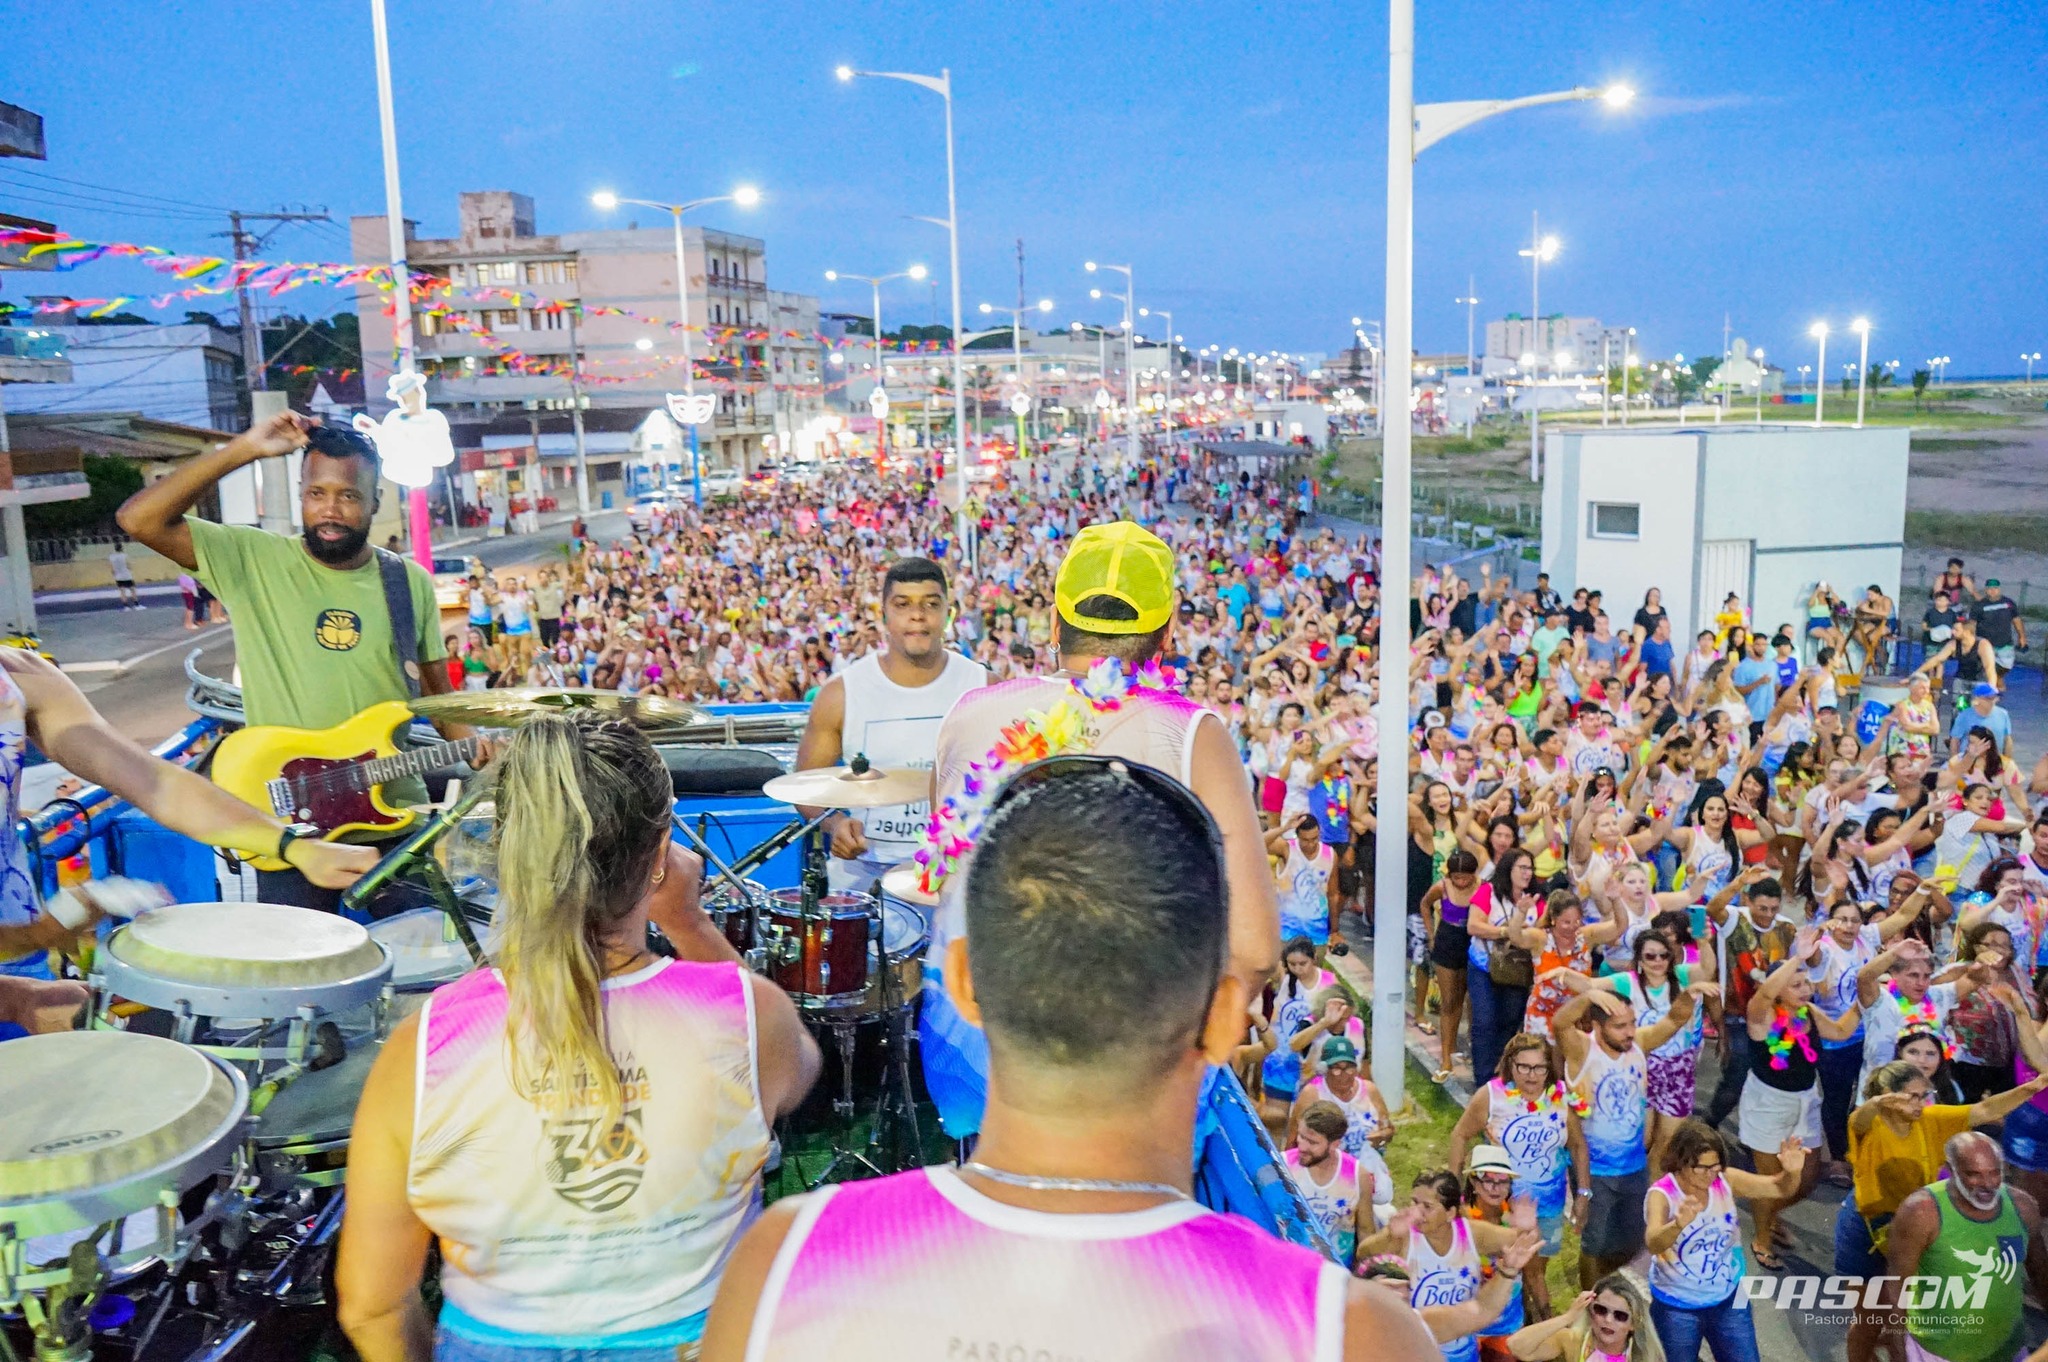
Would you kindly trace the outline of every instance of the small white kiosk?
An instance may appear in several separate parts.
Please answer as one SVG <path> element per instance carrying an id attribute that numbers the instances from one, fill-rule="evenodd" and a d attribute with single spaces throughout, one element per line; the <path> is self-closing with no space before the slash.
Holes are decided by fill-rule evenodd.
<path id="1" fill-rule="evenodd" d="M 1801 639 L 1808 600 L 1818 581 L 1829 582 L 1852 605 L 1872 583 L 1896 598 L 1901 572 L 1910 433 L 1909 429 L 1730 423 L 1678 428 L 1561 427 L 1544 431 L 1542 566 L 1562 593 L 1581 585 L 1601 591 L 1616 634 L 1626 631 L 1649 586 L 1659 587 L 1672 620 L 1674 647 L 1682 653 L 1698 629 L 1708 626 L 1730 591 L 1740 596 L 1756 629 L 1770 631 L 1788 623 Z"/>

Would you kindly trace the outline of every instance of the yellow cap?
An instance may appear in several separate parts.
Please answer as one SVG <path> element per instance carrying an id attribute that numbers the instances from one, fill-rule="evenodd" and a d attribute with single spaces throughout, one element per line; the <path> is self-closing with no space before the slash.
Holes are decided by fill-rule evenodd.
<path id="1" fill-rule="evenodd" d="M 1164 626 L 1172 615 L 1176 593 L 1174 553 L 1162 540 L 1135 522 L 1122 521 L 1088 526 L 1078 533 L 1060 565 L 1055 584 L 1055 598 L 1059 616 L 1073 626 L 1098 634 L 1136 635 L 1154 632 Z M 1108 596 L 1133 608 L 1137 617 L 1130 620 L 1110 620 L 1079 616 L 1075 606 L 1089 597 Z"/>

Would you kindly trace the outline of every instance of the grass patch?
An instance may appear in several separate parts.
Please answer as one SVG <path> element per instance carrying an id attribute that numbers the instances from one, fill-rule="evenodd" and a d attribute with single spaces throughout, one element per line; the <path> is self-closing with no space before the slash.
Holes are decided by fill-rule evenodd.
<path id="1" fill-rule="evenodd" d="M 2016 447 L 2022 442 L 1978 437 L 1915 436 L 1911 441 L 1910 447 L 1913 452 L 1932 453 L 1950 453 L 1979 452 Z"/>
<path id="2" fill-rule="evenodd" d="M 1987 551 L 2003 549 L 2037 550 L 2048 541 L 2048 516 L 2041 515 L 1908 510 L 1905 520 L 1905 534 L 1909 546 L 1954 551 Z"/>

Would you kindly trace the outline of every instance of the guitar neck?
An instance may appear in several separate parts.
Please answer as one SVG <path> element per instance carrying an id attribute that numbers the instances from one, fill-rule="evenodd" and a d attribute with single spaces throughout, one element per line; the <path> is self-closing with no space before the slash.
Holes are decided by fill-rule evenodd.
<path id="1" fill-rule="evenodd" d="M 460 740 L 439 742 L 364 763 L 357 769 L 364 785 L 381 785 L 400 778 L 423 775 L 474 758 L 482 739 L 471 737 Z"/>

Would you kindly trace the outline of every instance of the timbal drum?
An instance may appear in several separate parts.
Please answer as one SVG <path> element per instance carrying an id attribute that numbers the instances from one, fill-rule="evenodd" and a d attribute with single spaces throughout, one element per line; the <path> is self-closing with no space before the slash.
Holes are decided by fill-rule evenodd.
<path id="1" fill-rule="evenodd" d="M 376 1000 L 391 979 L 391 956 L 362 926 L 339 916 L 303 908 L 243 903 L 189 903 L 168 906 L 144 915 L 111 934 L 96 966 L 96 978 L 105 993 L 185 1017 L 282 1019 L 303 1016 L 307 1008 L 322 1014 L 340 1013 Z"/>
<path id="2" fill-rule="evenodd" d="M 14 1233 L 23 1237 L 71 1230 L 114 1221 L 159 1204 L 165 1193 L 175 1198 L 226 1165 L 241 1132 L 249 1094 L 241 1074 L 211 1055 L 163 1038 L 112 1031 L 86 1031 L 33 1036 L 6 1042 L 0 1079 L 0 1222 L 11 1222 Z"/>

